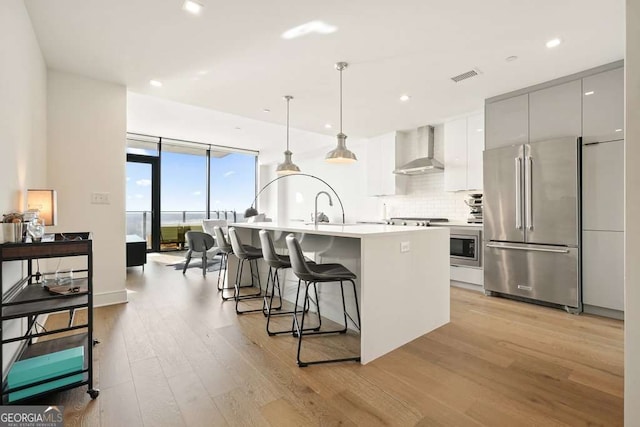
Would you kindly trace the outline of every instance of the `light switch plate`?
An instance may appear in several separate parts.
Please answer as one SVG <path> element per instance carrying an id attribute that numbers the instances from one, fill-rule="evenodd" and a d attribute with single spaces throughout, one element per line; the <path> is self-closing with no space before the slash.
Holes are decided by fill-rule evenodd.
<path id="1" fill-rule="evenodd" d="M 91 204 L 110 204 L 110 193 L 106 192 L 93 192 L 91 195 Z"/>
<path id="2" fill-rule="evenodd" d="M 410 250 L 410 242 L 408 241 L 403 241 L 405 242 L 401 242 L 400 249 L 400 250 L 402 253 L 411 251 Z"/>

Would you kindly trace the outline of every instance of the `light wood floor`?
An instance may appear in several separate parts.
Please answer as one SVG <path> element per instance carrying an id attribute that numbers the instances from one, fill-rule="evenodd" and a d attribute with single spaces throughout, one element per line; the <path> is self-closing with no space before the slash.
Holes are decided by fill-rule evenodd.
<path id="1" fill-rule="evenodd" d="M 299 368 L 295 365 L 295 340 L 289 336 L 268 337 L 264 330 L 265 319 L 260 313 L 237 317 L 231 303 L 222 304 L 215 288 L 216 275 L 212 272 L 204 280 L 198 268 L 189 269 L 186 276 L 166 265 L 166 255 L 148 263 L 145 273 L 138 268 L 128 270 L 129 304 L 95 309 L 96 335 L 102 342 L 96 348 L 96 379 L 102 394 L 92 402 L 83 387 L 51 396 L 48 403 L 65 405 L 65 425 L 110 426 L 261 426 L 364 425 L 485 426 L 623 425 L 623 323 L 586 315 L 572 316 L 561 311 L 487 296 L 471 291 L 452 288 L 451 323 L 365 366 L 353 363 Z M 315 341 L 311 351 L 320 351 L 325 346 L 332 352 L 354 347 L 358 341 L 348 336 L 339 342 L 327 337 Z M 50 317 L 48 325 L 65 320 L 59 315 Z"/>

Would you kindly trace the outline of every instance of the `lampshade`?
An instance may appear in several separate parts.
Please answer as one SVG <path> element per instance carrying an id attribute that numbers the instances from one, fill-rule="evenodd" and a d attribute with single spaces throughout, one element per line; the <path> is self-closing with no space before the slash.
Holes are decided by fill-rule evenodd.
<path id="1" fill-rule="evenodd" d="M 328 153 L 325 158 L 326 161 L 332 163 L 352 163 L 357 161 L 356 155 L 346 147 L 346 140 L 347 136 L 340 132 L 337 136 L 338 143 L 336 148 Z"/>
<path id="2" fill-rule="evenodd" d="M 298 173 L 300 172 L 300 168 L 292 162 L 291 158 L 292 152 L 288 150 L 284 151 L 285 158 L 284 162 L 278 165 L 275 172 L 279 175 L 284 175 Z"/>
<path id="3" fill-rule="evenodd" d="M 57 219 L 57 196 L 55 190 L 43 190 L 29 189 L 27 192 L 27 210 L 37 210 L 39 213 L 39 218 L 44 220 L 45 225 L 56 225 Z"/>
<path id="4" fill-rule="evenodd" d="M 325 160 L 330 163 L 352 163 L 357 161 L 356 155 L 346 147 L 346 141 L 347 137 L 342 130 L 343 113 L 342 98 L 342 73 L 347 67 L 349 63 L 343 62 L 339 62 L 335 64 L 335 68 L 340 72 L 340 131 L 337 136 L 337 147 L 333 150 L 327 153 Z"/>
<path id="5" fill-rule="evenodd" d="M 258 211 L 252 206 L 245 210 L 244 217 L 247 218 L 252 217 L 258 215 Z"/>

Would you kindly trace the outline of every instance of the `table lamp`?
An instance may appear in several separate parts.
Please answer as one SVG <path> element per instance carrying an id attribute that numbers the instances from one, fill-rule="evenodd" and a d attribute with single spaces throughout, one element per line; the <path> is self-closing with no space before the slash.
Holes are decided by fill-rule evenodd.
<path id="1" fill-rule="evenodd" d="M 27 209 L 30 210 L 39 212 L 39 218 L 43 219 L 45 226 L 56 225 L 57 219 L 57 196 L 55 190 L 31 189 L 27 189 Z"/>

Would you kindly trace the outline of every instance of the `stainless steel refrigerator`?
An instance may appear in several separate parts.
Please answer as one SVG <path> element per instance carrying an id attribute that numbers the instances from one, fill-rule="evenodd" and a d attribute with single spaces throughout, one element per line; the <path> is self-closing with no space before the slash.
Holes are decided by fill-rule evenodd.
<path id="1" fill-rule="evenodd" d="M 486 294 L 499 293 L 559 305 L 571 312 L 581 312 L 580 241 L 580 137 L 570 137 L 486 150 L 484 154 L 484 285 Z"/>

